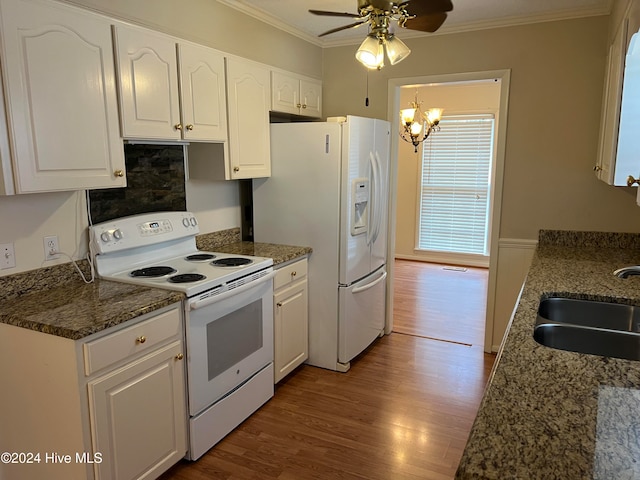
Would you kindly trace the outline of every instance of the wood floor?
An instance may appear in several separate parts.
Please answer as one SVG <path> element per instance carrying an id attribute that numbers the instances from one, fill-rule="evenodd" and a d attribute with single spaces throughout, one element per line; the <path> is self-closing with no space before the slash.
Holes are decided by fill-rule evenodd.
<path id="1" fill-rule="evenodd" d="M 480 336 L 457 341 L 454 333 L 445 341 L 407 334 L 393 333 L 378 340 L 353 362 L 350 372 L 339 373 L 304 365 L 276 386 L 275 396 L 233 432 L 196 462 L 183 461 L 161 476 L 163 480 L 245 479 L 263 480 L 348 479 L 370 480 L 411 479 L 452 479 L 459 462 L 495 356 L 483 354 Z M 402 298 L 394 315 L 397 324 L 410 325 L 406 317 L 413 317 L 423 308 L 425 300 L 418 288 L 413 309 L 408 298 Z M 406 286 L 413 275 L 419 281 L 423 273 L 419 266 L 397 262 L 396 277 L 406 276 L 402 283 Z M 467 322 L 466 328 L 476 330 L 472 322 L 484 322 L 484 312 L 476 320 L 465 314 L 456 320 L 460 331 L 466 331 L 461 322 Z M 463 282 L 465 292 L 450 293 L 459 305 L 467 302 L 469 286 Z"/>
<path id="2" fill-rule="evenodd" d="M 404 333 L 472 345 L 482 345 L 484 341 L 484 334 L 488 273 L 488 269 L 467 267 L 461 267 L 402 260 L 395 261 L 394 299 L 394 331 Z"/>

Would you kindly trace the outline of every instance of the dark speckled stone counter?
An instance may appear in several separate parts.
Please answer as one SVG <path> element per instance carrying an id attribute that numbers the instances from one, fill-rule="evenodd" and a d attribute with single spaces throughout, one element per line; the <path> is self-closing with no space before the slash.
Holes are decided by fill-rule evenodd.
<path id="1" fill-rule="evenodd" d="M 85 284 L 78 273 L 70 263 L 8 276 L 0 277 L 0 322 L 66 338 L 77 340 L 179 301 L 184 298 L 183 294 L 169 290 L 150 288 L 97 279 L 93 283 Z M 240 230 L 236 228 L 197 237 L 198 249 L 274 258 L 274 267 L 311 253 L 311 248 L 257 243 L 240 241 Z M 79 261 L 80 267 L 88 279 L 89 275 L 89 262 Z"/>
<path id="2" fill-rule="evenodd" d="M 184 297 L 181 293 L 158 289 L 130 285 L 117 282 L 98 280 L 86 285 L 71 265 L 68 264 L 0 278 L 0 285 L 2 289 L 2 306 L 0 310 L 0 322 L 66 338 L 77 340 L 179 301 Z"/>
<path id="3" fill-rule="evenodd" d="M 640 305 L 640 276 L 620 279 L 612 275 L 613 270 L 624 266 L 640 264 L 640 235 L 543 231 L 517 307 L 504 340 L 456 475 L 456 479 L 572 479 L 640 479 L 640 362 L 556 350 L 535 343 L 532 334 L 541 297 L 564 296 Z"/>
<path id="4" fill-rule="evenodd" d="M 302 257 L 311 253 L 312 251 L 311 247 L 285 245 L 265 243 L 246 242 L 241 241 L 239 228 L 226 230 L 197 236 L 197 245 L 198 249 L 208 251 L 265 257 L 273 259 L 275 269 L 282 264 Z"/>

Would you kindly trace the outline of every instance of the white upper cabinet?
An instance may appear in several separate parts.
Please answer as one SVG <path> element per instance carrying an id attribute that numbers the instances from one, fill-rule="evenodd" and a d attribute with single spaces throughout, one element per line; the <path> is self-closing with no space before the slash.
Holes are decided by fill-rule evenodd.
<path id="1" fill-rule="evenodd" d="M 640 147 L 640 138 L 637 134 L 640 124 L 640 43 L 640 0 L 631 0 L 620 23 L 616 28 L 614 37 L 608 53 L 602 114 L 602 122 L 597 163 L 594 169 L 599 179 L 611 185 L 624 186 L 635 184 L 640 176 L 640 157 L 636 154 Z"/>
<path id="2" fill-rule="evenodd" d="M 598 156 L 598 163 L 594 169 L 598 178 L 611 185 L 615 185 L 614 180 L 616 168 L 616 158 L 622 89 L 622 84 L 624 65 L 625 43 L 628 20 L 625 18 L 618 28 L 612 44 L 609 49 L 607 60 L 607 69 L 605 79 L 605 87 L 603 99 L 602 116 Z"/>
<path id="3" fill-rule="evenodd" d="M 146 30 L 118 25 L 114 27 L 118 67 L 122 135 L 126 138 L 163 139 L 182 140 L 180 112 L 179 108 L 178 71 L 175 41 L 170 37 Z"/>
<path id="4" fill-rule="evenodd" d="M 8 142 L 0 136 L 0 152 L 3 170 L 3 193 L 8 194 L 125 186 L 123 145 L 119 134 L 117 100 L 110 23 L 98 15 L 54 2 L 26 0 L 1 0 L 2 76 L 4 87 L 7 119 Z"/>
<path id="5" fill-rule="evenodd" d="M 236 58 L 227 58 L 227 90 L 229 133 L 229 158 L 225 165 L 225 178 L 230 179 L 241 179 L 263 177 L 268 177 L 271 173 L 269 120 L 270 100 L 270 72 L 267 67 L 248 61 Z"/>
<path id="6" fill-rule="evenodd" d="M 272 110 L 274 111 L 321 118 L 322 88 L 322 83 L 319 81 L 298 76 L 293 74 L 276 71 L 272 71 Z"/>
<path id="7" fill-rule="evenodd" d="M 227 140 L 226 105 L 225 78 L 224 73 L 224 57 L 219 53 L 209 48 L 188 44 L 178 44 L 183 133 L 185 140 L 205 140 L 222 142 Z"/>
<path id="8" fill-rule="evenodd" d="M 159 140 L 178 140 L 224 142 L 227 138 L 225 85 L 224 78 L 224 56 L 211 48 L 185 43 L 177 43 L 174 38 L 141 28 L 119 25 L 114 27 L 118 66 L 122 133 L 124 138 Z"/>

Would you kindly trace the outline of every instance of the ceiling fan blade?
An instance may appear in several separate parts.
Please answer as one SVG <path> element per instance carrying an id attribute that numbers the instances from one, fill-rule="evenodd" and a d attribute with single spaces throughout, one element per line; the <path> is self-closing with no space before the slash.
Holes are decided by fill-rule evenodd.
<path id="1" fill-rule="evenodd" d="M 366 22 L 358 22 L 329 30 L 317 36 L 321 37 L 344 30 L 352 28 L 358 27 L 361 25 L 369 23 L 365 21 Z"/>
<path id="2" fill-rule="evenodd" d="M 439 29 L 446 19 L 448 15 L 444 12 L 419 16 L 413 19 L 406 20 L 404 27 L 409 29 L 432 33 Z"/>
<path id="3" fill-rule="evenodd" d="M 345 13 L 327 11 L 310 9 L 309 12 L 316 15 L 325 16 L 335 16 L 339 17 L 358 18 L 361 16 L 358 14 L 343 12 Z"/>
<path id="4" fill-rule="evenodd" d="M 402 4 L 410 14 L 419 17 L 425 15 L 429 15 L 439 13 L 453 11 L 453 5 L 451 0 L 408 0 Z"/>

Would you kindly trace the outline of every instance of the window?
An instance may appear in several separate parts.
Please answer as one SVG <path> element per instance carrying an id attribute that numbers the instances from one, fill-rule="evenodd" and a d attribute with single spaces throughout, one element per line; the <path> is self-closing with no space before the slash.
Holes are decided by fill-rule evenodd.
<path id="1" fill-rule="evenodd" d="M 440 122 L 441 130 L 433 134 L 423 143 L 422 158 L 421 189 L 419 211 L 418 242 L 417 249 L 422 250 L 488 256 L 488 230 L 490 179 L 492 165 L 494 128 L 495 120 L 493 114 L 444 116 Z"/>

